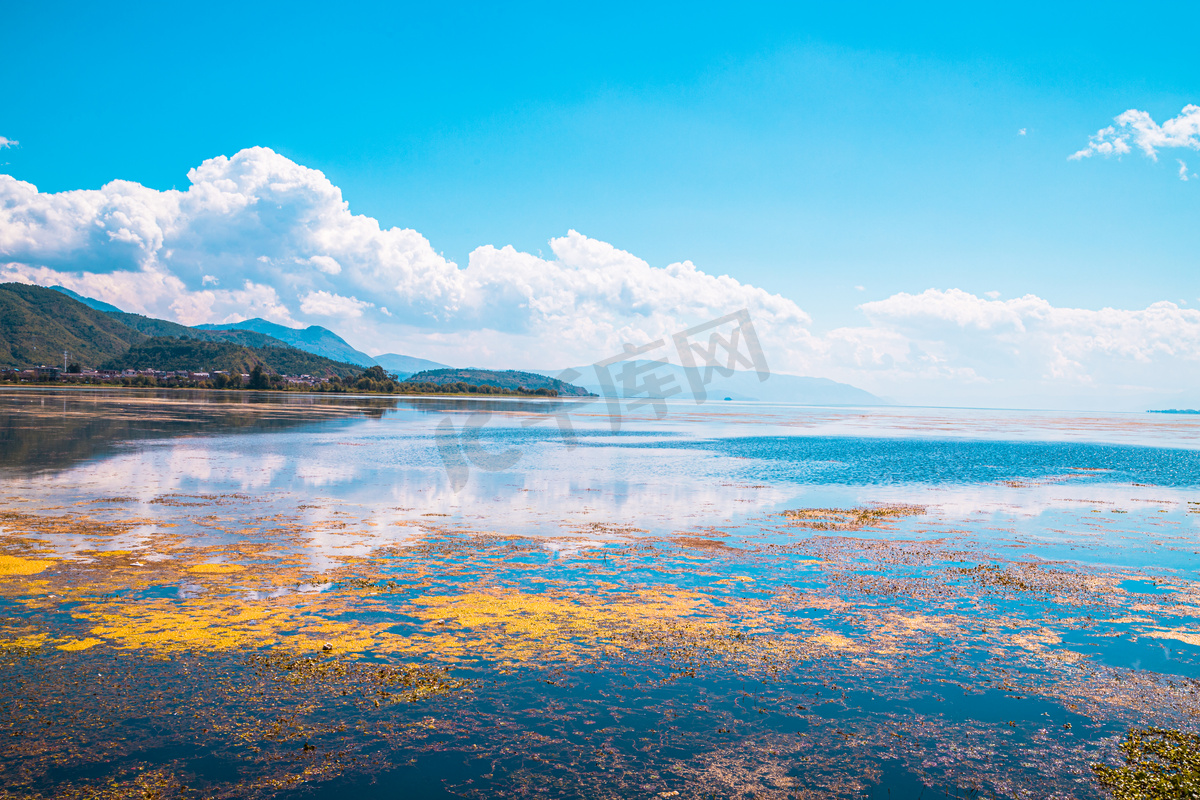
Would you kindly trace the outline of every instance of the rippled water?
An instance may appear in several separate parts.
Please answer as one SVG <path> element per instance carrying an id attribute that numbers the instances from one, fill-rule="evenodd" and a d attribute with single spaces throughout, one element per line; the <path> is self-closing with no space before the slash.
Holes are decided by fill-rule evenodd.
<path id="1" fill-rule="evenodd" d="M 1116 762 L 1119 739 L 1135 725 L 1192 730 L 1200 668 L 1200 584 L 1197 579 L 1200 428 L 1190 416 L 913 409 L 829 409 L 729 403 L 668 405 L 667 414 L 613 417 L 601 406 L 538 401 L 131 392 L 0 391 L 0 678 L 8 687 L 0 730 L 0 779 L 13 791 L 45 795 L 117 794 L 445 796 L 1102 797 L 1091 765 Z"/>

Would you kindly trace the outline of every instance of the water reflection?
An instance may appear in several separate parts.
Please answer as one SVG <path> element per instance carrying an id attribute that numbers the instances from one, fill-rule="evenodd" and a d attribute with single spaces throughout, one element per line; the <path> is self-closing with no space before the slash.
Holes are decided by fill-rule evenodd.
<path id="1" fill-rule="evenodd" d="M 371 779 L 388 796 L 812 796 L 1097 796 L 1089 765 L 1114 758 L 1116 738 L 1133 725 L 1191 726 L 1199 709 L 1191 680 L 1200 676 L 1200 554 L 1195 425 L 1191 420 L 906 409 L 858 411 L 727 404 L 709 408 L 674 406 L 666 419 L 624 417 L 620 432 L 598 406 L 572 408 L 573 449 L 560 435 L 558 403 L 544 401 L 131 392 L 0 392 L 5 434 L 0 519 L 0 672 L 12 698 L 0 723 L 0 775 L 28 796 L 163 795 L 185 785 L 215 796 L 361 793 Z M 437 446 L 439 426 L 461 427 L 475 414 L 478 447 L 521 456 L 505 470 L 474 469 L 456 485 Z"/>
<path id="2" fill-rule="evenodd" d="M 62 470 L 80 462 L 105 456 L 144 441 L 192 436 L 215 436 L 291 430 L 300 426 L 380 417 L 397 406 L 394 398 L 358 398 L 350 400 L 318 395 L 292 397 L 250 392 L 77 390 L 73 391 L 0 391 L 0 470 L 9 473 Z"/>
<path id="3" fill-rule="evenodd" d="M 701 410 L 685 407 L 666 419 L 627 420 L 617 433 L 604 413 L 572 413 L 575 448 L 562 440 L 555 415 L 573 403 L 503 399 L 354 397 L 112 391 L 0 393 L 0 415 L 5 431 L 2 463 L 9 492 L 33 501 L 46 498 L 85 504 L 103 498 L 126 498 L 120 513 L 173 524 L 190 535 L 227 537 L 194 521 L 205 515 L 169 498 L 243 495 L 242 512 L 262 519 L 283 514 L 314 530 L 306 545 L 316 554 L 349 547 L 358 552 L 409 541 L 413 530 L 450 527 L 477 532 L 604 540 L 628 529 L 654 535 L 777 524 L 777 513 L 787 508 L 911 504 L 929 508 L 928 516 L 899 524 L 928 539 L 969 523 L 976 538 L 1011 539 L 1015 530 L 1036 538 L 1047 554 L 1057 553 L 1067 538 L 1097 541 L 1119 513 L 1166 513 L 1180 527 L 1173 535 L 1193 538 L 1199 517 L 1186 513 L 1200 472 L 1200 449 L 1159 447 L 1165 422 L 1154 418 L 1140 436 L 1148 446 L 1078 441 L 1079 419 L 1062 415 L 1063 444 L 988 440 L 1013 425 L 1007 413 L 982 412 L 978 418 L 942 410 L 884 410 L 867 421 L 859 411 L 745 406 Z M 484 452 L 520 454 L 511 467 L 497 471 L 474 469 L 458 484 L 438 446 L 439 427 L 483 413 L 488 422 L 474 431 Z M 1093 437 L 1130 440 L 1144 420 L 1111 414 Z M 1076 524 L 1069 537 L 1053 532 L 1060 516 L 1088 519 L 1086 530 Z M 926 439 L 885 434 L 911 430 L 924 418 Z M 875 437 L 822 435 L 832 430 L 871 430 Z M 746 436 L 762 429 L 792 431 L 792 436 Z M 1042 438 L 1050 428 L 1048 415 L 1033 415 Z M 946 438 L 949 417 L 960 417 L 957 436 Z M 1195 426 L 1185 419 L 1178 424 L 1184 442 Z M 244 523 L 230 530 L 260 530 Z"/>

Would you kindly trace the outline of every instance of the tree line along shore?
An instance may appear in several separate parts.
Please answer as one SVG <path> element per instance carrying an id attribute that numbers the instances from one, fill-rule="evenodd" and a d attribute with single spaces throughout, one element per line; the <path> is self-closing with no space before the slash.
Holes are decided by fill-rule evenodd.
<path id="1" fill-rule="evenodd" d="M 470 383 L 462 381 L 437 382 L 429 380 L 401 379 L 376 366 L 365 369 L 356 377 L 343 378 L 336 376 L 322 378 L 306 375 L 283 375 L 267 372 L 258 364 L 248 373 L 171 371 L 151 370 L 136 371 L 84 370 L 74 363 L 66 370 L 44 366 L 23 370 L 10 369 L 0 370 L 0 384 L 60 387 L 65 385 L 143 388 L 162 388 L 339 393 L 423 394 L 502 396 L 559 397 L 558 390 L 546 387 L 528 388 L 521 386 L 507 388 L 486 383 Z"/>
<path id="2" fill-rule="evenodd" d="M 357 351 L 330 331 L 316 327 L 301 331 L 273 326 L 282 336 L 300 336 L 302 348 L 253 329 L 192 327 L 129 313 L 61 289 L 14 283 L 0 283 L 0 385 L 86 385 L 233 390 L 527 396 L 540 397 L 587 396 L 586 389 L 544 375 L 511 370 L 455 369 L 421 359 L 391 355 L 427 367 L 417 372 L 388 371 L 380 365 L 363 364 L 372 357 Z M 313 349 L 357 360 L 358 364 L 321 355 Z M 322 340 L 315 345 L 304 338 L 313 335 Z"/>

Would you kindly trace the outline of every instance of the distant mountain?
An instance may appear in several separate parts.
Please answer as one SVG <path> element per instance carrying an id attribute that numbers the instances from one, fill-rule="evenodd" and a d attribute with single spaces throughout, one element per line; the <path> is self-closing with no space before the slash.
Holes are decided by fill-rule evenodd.
<path id="1" fill-rule="evenodd" d="M 362 370 L 356 365 L 338 362 L 291 347 L 251 348 L 231 342 L 207 341 L 194 338 L 152 337 L 135 344 L 126 352 L 102 364 L 102 369 L 146 369 L 204 371 L 220 370 L 240 374 L 249 372 L 259 364 L 267 371 L 282 374 L 307 374 L 320 377 L 349 377 L 359 375 Z"/>
<path id="2" fill-rule="evenodd" d="M 448 365 L 428 360 L 410 356 L 389 353 L 379 355 L 374 357 L 374 362 L 390 373 L 397 374 L 403 378 L 423 370 L 449 369 Z"/>
<path id="3" fill-rule="evenodd" d="M 440 385 L 459 382 L 474 386 L 490 385 L 502 389 L 514 391 L 519 388 L 531 391 L 542 389 L 552 389 L 557 391 L 560 396 L 588 396 L 588 391 L 578 386 L 540 374 L 510 370 L 457 369 L 439 369 L 419 372 L 409 377 L 407 381 L 413 383 L 425 382 Z"/>
<path id="4" fill-rule="evenodd" d="M 246 330 L 209 330 L 186 326 L 168 321 L 120 311 L 106 312 L 109 316 L 148 336 L 162 336 L 228 342 L 254 348 L 271 347 L 292 347 L 286 343 L 265 334 Z"/>
<path id="5" fill-rule="evenodd" d="M 727 378 L 713 370 L 710 383 L 703 388 L 708 401 L 720 401 L 727 397 L 733 400 L 752 400 L 809 405 L 884 405 L 887 401 L 854 386 L 825 379 L 773 373 L 764 382 L 759 380 L 756 372 L 737 371 Z M 661 397 L 668 396 L 672 399 L 691 399 L 693 395 L 686 371 L 677 365 L 668 364 L 654 371 L 663 378 L 655 390 L 639 396 Z M 575 385 L 584 387 L 596 394 L 604 394 L 596 368 L 590 365 L 573 368 L 582 375 L 572 380 Z M 644 367 L 651 362 L 632 360 L 619 363 L 609 368 L 617 393 L 626 396 L 621 370 L 626 363 Z M 647 373 L 640 373 L 633 378 L 636 386 L 641 386 Z M 564 371 L 557 370 L 540 373 L 554 378 Z M 671 394 L 677 388 L 678 392 Z"/>
<path id="6" fill-rule="evenodd" d="M 115 319 L 149 336 L 170 336 L 202 339 L 208 341 L 227 341 L 251 347 L 290 346 L 336 361 L 351 363 L 366 367 L 377 364 L 402 378 L 422 370 L 448 368 L 445 364 L 416 357 L 390 353 L 372 357 L 356 349 L 332 331 L 319 326 L 312 326 L 305 329 L 291 328 L 259 318 L 255 318 L 236 323 L 204 324 L 191 327 L 168 321 L 125 312 L 113 305 L 81 295 L 61 285 L 48 288 L 66 295 L 93 309 L 107 313 Z"/>
<path id="7" fill-rule="evenodd" d="M 65 287 L 58 285 L 47 287 L 64 294 L 93 309 L 104 312 L 116 312 L 121 313 L 122 310 L 111 304 L 81 295 Z"/>
<path id="8" fill-rule="evenodd" d="M 125 352 L 135 343 L 144 338 L 140 333 L 62 292 L 38 286 L 16 283 L 0 283 L 0 366 L 26 367 L 40 365 L 62 365 L 64 351 L 69 351 L 69 359 L 87 365 L 96 364 Z"/>
<path id="9" fill-rule="evenodd" d="M 291 328 L 259 318 L 254 318 L 237 323 L 205 324 L 195 326 L 198 330 L 219 331 L 240 330 L 256 332 L 267 335 L 296 348 L 337 361 L 350 363 L 368 367 L 377 364 L 369 355 L 357 350 L 331 331 L 318 325 L 302 329 Z"/>
<path id="10" fill-rule="evenodd" d="M 0 285 L 0 366 L 27 367 L 43 364 L 62 365 L 64 350 L 69 352 L 69 360 L 87 367 L 205 371 L 218 370 L 247 372 L 257 364 L 274 373 L 353 377 L 362 371 L 356 364 L 335 361 L 286 344 L 265 334 L 251 331 L 198 330 L 167 321 L 119 311 L 100 311 L 62 291 L 34 285 L 7 283 Z"/>

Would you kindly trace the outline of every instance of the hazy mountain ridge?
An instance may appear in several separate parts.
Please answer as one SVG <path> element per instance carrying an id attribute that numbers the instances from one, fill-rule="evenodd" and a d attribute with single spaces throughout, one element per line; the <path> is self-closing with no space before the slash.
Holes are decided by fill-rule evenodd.
<path id="1" fill-rule="evenodd" d="M 147 337 L 178 337 L 280 353 L 254 356 L 268 368 L 288 374 L 345 375 L 348 367 L 380 366 L 402 379 L 442 384 L 458 381 L 515 390 L 519 385 L 528 389 L 553 388 L 565 396 L 591 393 L 603 395 L 605 390 L 593 365 L 575 368 L 580 377 L 557 386 L 562 370 L 460 370 L 427 359 L 388 353 L 372 358 L 347 343 L 331 330 L 315 325 L 302 330 L 259 319 L 192 327 L 122 311 L 58 286 L 49 289 L 25 284 L 0 284 L 0 365 L 61 364 L 63 350 L 87 364 L 117 363 L 115 360 Z M 888 401 L 856 387 L 823 378 L 775 373 L 760 382 L 756 373 L 739 371 L 726 377 L 715 371 L 704 389 L 707 400 L 756 400 L 807 405 L 886 405 Z M 687 373 L 681 366 L 667 365 L 656 370 L 662 379 L 649 392 L 627 392 L 620 372 L 625 362 L 643 368 L 649 361 L 624 362 L 609 369 L 618 395 L 687 399 L 693 396 Z M 330 362 L 310 362 L 286 351 L 301 351 Z M 157 368 L 204 370 L 204 364 Z M 242 353 L 229 363 L 255 363 Z M 645 373 L 635 376 L 635 386 L 641 386 Z"/>
<path id="2" fill-rule="evenodd" d="M 120 311 L 106 312 L 111 317 L 148 336 L 165 336 L 179 338 L 188 338 L 207 341 L 230 342 L 244 346 L 257 348 L 268 347 L 292 347 L 285 342 L 262 333 L 246 330 L 208 330 L 191 327 L 168 321 Z"/>
<path id="3" fill-rule="evenodd" d="M 374 362 L 390 373 L 394 373 L 404 377 L 426 370 L 449 369 L 448 365 L 426 359 L 391 353 L 374 356 Z"/>
<path id="4" fill-rule="evenodd" d="M 205 324 L 194 326 L 197 330 L 208 331 L 230 331 L 234 330 L 251 331 L 267 335 L 288 345 L 333 360 L 368 367 L 373 366 L 377 363 L 372 357 L 354 348 L 333 332 L 320 326 L 313 326 L 303 329 L 295 329 L 259 318 L 254 318 L 235 323 Z"/>
<path id="5" fill-rule="evenodd" d="M 95 310 L 107 313 L 115 312 L 124 313 L 122 310 L 111 304 L 81 295 L 63 286 L 55 285 L 48 288 L 66 295 L 87 306 Z"/>
<path id="6" fill-rule="evenodd" d="M 189 326 L 123 311 L 111 304 L 81 295 L 63 286 L 47 287 L 66 295 L 95 310 L 106 313 L 126 325 L 149 336 L 170 336 L 203 339 L 209 341 L 229 341 L 249 347 L 289 346 L 339 362 L 355 364 L 365 367 L 378 365 L 401 378 L 423 370 L 450 368 L 447 364 L 408 355 L 388 353 L 372 357 L 355 348 L 331 330 L 316 325 L 303 329 L 292 328 L 260 318 L 253 318 L 237 323 L 208 323 L 195 326 Z"/>
<path id="7" fill-rule="evenodd" d="M 198 331 L 213 332 L 253 331 L 273 338 L 294 347 L 335 360 L 367 367 L 378 365 L 402 378 L 423 370 L 450 368 L 445 364 L 412 356 L 390 353 L 372 357 L 356 349 L 335 333 L 320 326 L 313 326 L 303 329 L 291 328 L 259 318 L 254 318 L 236 323 L 206 324 L 195 326 Z"/>
<path id="8" fill-rule="evenodd" d="M 520 389 L 535 391 L 539 389 L 547 389 L 557 391 L 560 396 L 588 396 L 588 391 L 582 387 L 540 374 L 513 370 L 453 369 L 439 369 L 419 372 L 406 379 L 412 383 L 426 382 L 441 385 L 459 382 L 477 386 L 490 385 L 502 389 L 513 391 Z"/>
<path id="9" fill-rule="evenodd" d="M 735 371 L 731 376 L 723 376 L 713 369 L 710 382 L 703 388 L 707 401 L 721 401 L 728 397 L 733 400 L 744 400 L 811 405 L 886 405 L 887 401 L 856 387 L 828 379 L 773 373 L 762 381 L 754 371 Z M 613 388 L 619 396 L 664 397 L 677 400 L 692 399 L 694 394 L 685 369 L 673 364 L 667 364 L 632 376 L 634 392 L 628 391 L 623 380 L 623 364 L 631 364 L 638 368 L 645 368 L 653 362 L 637 359 L 612 365 L 608 370 L 613 380 Z M 572 371 L 580 373 L 580 377 L 572 379 L 572 383 L 604 396 L 605 390 L 595 367 L 588 365 L 565 370 L 544 371 L 539 374 L 555 377 Z M 644 385 L 647 374 L 661 376 L 661 380 L 649 382 L 650 391 L 635 392 Z"/>

